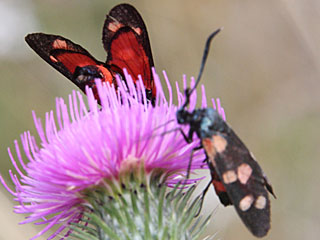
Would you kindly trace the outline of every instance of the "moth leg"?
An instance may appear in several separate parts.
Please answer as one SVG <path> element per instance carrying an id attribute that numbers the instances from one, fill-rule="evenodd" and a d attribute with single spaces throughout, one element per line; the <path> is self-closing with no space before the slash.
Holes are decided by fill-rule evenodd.
<path id="1" fill-rule="evenodd" d="M 194 152 L 198 150 L 203 148 L 202 145 L 200 145 L 192 149 L 190 156 L 190 157 L 187 170 L 187 174 L 186 179 L 189 179 L 191 168 L 192 161 Z"/>
<path id="2" fill-rule="evenodd" d="M 191 152 L 189 161 L 187 170 L 187 174 L 186 179 L 189 179 L 191 167 L 192 160 L 194 152 L 202 148 L 202 144 L 201 144 L 197 147 L 193 148 Z M 188 136 L 186 135 L 182 129 L 181 127 L 179 130 L 181 133 L 183 137 L 187 143 L 191 143 L 193 139 L 193 133 L 192 129 L 188 131 Z"/>
<path id="3" fill-rule="evenodd" d="M 204 200 L 204 198 L 211 184 L 212 184 L 211 181 L 207 184 L 207 185 L 205 189 L 203 190 L 200 200 L 201 201 L 200 206 L 198 211 L 194 217 L 198 217 L 202 209 L 203 204 Z"/>
<path id="4" fill-rule="evenodd" d="M 179 130 L 183 136 L 183 137 L 187 143 L 191 143 L 193 140 L 193 131 L 191 130 L 189 130 L 188 137 L 181 128 Z"/>

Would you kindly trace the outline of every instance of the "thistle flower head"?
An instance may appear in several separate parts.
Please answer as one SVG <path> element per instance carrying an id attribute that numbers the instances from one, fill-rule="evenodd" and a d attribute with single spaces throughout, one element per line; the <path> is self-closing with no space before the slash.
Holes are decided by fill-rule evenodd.
<path id="1" fill-rule="evenodd" d="M 18 204 L 15 208 L 16 213 L 29 214 L 24 223 L 34 222 L 47 225 L 33 239 L 38 237 L 50 229 L 53 225 L 60 224 L 60 228 L 48 239 L 53 238 L 72 223 L 77 223 L 84 217 L 87 207 L 91 202 L 87 199 L 91 189 L 104 189 L 110 198 L 118 195 L 129 182 L 133 180 L 145 184 L 155 176 L 160 177 L 166 185 L 172 186 L 181 181 L 186 175 L 192 149 L 200 143 L 197 139 L 191 144 L 186 143 L 181 133 L 177 129 L 181 127 L 176 123 L 175 115 L 178 108 L 184 102 L 184 96 L 177 87 L 178 106 L 172 104 L 173 93 L 167 77 L 164 73 L 169 93 L 169 101 L 165 98 L 158 75 L 154 71 L 154 77 L 157 87 L 157 94 L 156 103 L 154 108 L 146 99 L 141 78 L 135 87 L 130 76 L 126 75 L 126 84 L 119 79 L 117 91 L 112 86 L 96 81 L 101 107 L 96 101 L 91 90 L 87 89 L 88 108 L 79 92 L 73 92 L 69 97 L 67 105 L 62 98 L 56 99 L 56 112 L 51 111 L 46 114 L 44 127 L 33 112 L 34 122 L 41 141 L 38 145 L 29 131 L 21 135 L 22 150 L 29 161 L 26 163 L 23 159 L 19 144 L 15 141 L 16 158 L 9 148 L 8 153 L 18 174 L 14 174 L 10 171 L 11 178 L 15 186 L 15 190 L 11 190 L 1 177 L 2 183 L 15 198 Z M 206 157 L 202 151 L 198 151 L 193 155 L 191 167 L 191 171 L 206 167 L 203 161 Z M 190 111 L 196 106 L 196 92 L 191 96 Z M 195 182 L 200 178 L 183 180 L 182 184 L 189 184 Z M 202 108 L 207 105 L 203 87 Z M 218 101 L 217 111 L 224 117 L 224 113 Z M 184 77 L 184 88 L 187 82 Z"/>

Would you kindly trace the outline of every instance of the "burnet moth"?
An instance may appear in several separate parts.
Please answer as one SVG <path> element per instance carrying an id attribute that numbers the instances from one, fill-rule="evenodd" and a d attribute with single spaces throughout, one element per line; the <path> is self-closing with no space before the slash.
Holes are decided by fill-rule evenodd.
<path id="1" fill-rule="evenodd" d="M 84 92 L 87 85 L 92 88 L 97 99 L 97 92 L 94 79 L 99 77 L 102 82 L 116 83 L 115 77 L 117 73 L 124 79 L 123 69 L 125 68 L 136 83 L 139 74 L 141 75 L 146 91 L 147 99 L 154 103 L 156 91 L 151 69 L 154 65 L 148 34 L 144 21 L 136 9 L 132 6 L 128 4 L 120 4 L 111 9 L 107 16 L 103 26 L 102 41 L 107 54 L 106 62 L 101 62 L 97 60 L 87 51 L 79 45 L 61 36 L 41 33 L 36 33 L 28 34 L 25 39 L 29 46 L 43 59 L 79 87 Z"/>
<path id="2" fill-rule="evenodd" d="M 212 183 L 221 202 L 224 206 L 233 205 L 242 221 L 255 237 L 262 237 L 266 235 L 270 228 L 270 202 L 268 192 L 275 196 L 272 187 L 263 171 L 249 150 L 227 123 L 220 117 L 216 110 L 212 108 L 196 109 L 191 112 L 187 110 L 191 95 L 198 85 L 205 65 L 211 42 L 214 36 L 220 32 L 220 28 L 209 36 L 207 40 L 198 77 L 193 88 L 185 90 L 185 102 L 178 110 L 176 114 L 177 122 L 182 125 L 187 125 L 190 127 L 187 135 L 180 129 L 181 132 L 188 143 L 192 143 L 194 132 L 200 140 L 200 145 L 193 150 L 204 149 L 206 156 L 205 162 L 208 164 L 211 175 L 211 182 L 204 191 L 204 195 Z"/>

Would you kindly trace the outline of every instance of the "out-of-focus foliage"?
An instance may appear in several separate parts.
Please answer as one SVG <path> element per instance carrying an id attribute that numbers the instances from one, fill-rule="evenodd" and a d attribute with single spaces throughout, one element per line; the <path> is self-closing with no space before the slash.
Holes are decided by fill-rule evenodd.
<path id="1" fill-rule="evenodd" d="M 224 29 L 214 41 L 202 81 L 206 88 L 207 96 L 220 97 L 226 112 L 228 121 L 247 144 L 267 174 L 279 199 L 272 200 L 272 228 L 266 239 L 319 239 L 320 210 L 318 200 L 320 196 L 318 171 L 320 167 L 319 154 L 320 91 L 320 30 L 319 26 L 320 12 L 320 4 L 319 0 L 293 1 L 286 0 L 254 1 L 236 1 L 210 0 L 188 1 L 183 0 L 169 1 L 156 1 L 138 0 L 128 2 L 134 5 L 141 13 L 147 25 L 155 62 L 158 72 L 165 68 L 171 80 L 180 80 L 183 73 L 192 76 L 198 73 L 204 43 L 208 34 L 222 25 Z M 67 101 L 67 95 L 76 87 L 37 56 L 24 42 L 24 36 L 28 33 L 37 31 L 62 35 L 83 46 L 100 60 L 104 60 L 106 56 L 101 43 L 101 34 L 105 14 L 120 1 L 94 0 L 89 1 L 83 0 L 1 0 L 0 5 L 0 71 L 1 75 L 0 102 L 0 117 L 1 135 L 0 140 L 1 172 L 6 178 L 10 163 L 6 148 L 13 147 L 13 140 L 19 138 L 19 134 L 26 130 L 35 131 L 30 110 L 35 110 L 38 116 L 44 117 L 45 112 L 55 108 L 55 96 L 63 96 Z M 212 225 L 204 236 L 218 232 L 218 239 L 254 239 L 243 225 L 232 207 L 224 208 L 218 202 L 213 190 L 209 190 L 202 213 L 207 214 L 219 206 L 211 221 Z M 13 199 L 1 188 L 1 227 L 7 231 L 1 231 L 0 239 L 26 239 L 33 236 L 31 225 L 21 226 L 16 224 L 24 218 L 12 214 Z"/>

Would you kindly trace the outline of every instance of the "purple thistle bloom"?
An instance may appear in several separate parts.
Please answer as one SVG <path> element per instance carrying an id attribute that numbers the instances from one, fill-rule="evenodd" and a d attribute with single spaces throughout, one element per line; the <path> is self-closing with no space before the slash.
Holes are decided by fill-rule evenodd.
<path id="1" fill-rule="evenodd" d="M 96 82 L 101 104 L 101 108 L 96 102 L 91 89 L 87 89 L 89 110 L 86 106 L 81 94 L 74 91 L 69 97 L 68 105 L 60 98 L 56 100 L 56 114 L 52 111 L 46 114 L 45 126 L 43 127 L 33 111 L 34 122 L 41 141 L 39 146 L 29 131 L 21 135 L 22 148 L 29 162 L 25 163 L 23 159 L 18 141 L 15 141 L 16 158 L 8 148 L 9 155 L 18 175 L 9 172 L 16 189 L 11 190 L 0 175 L 0 180 L 5 187 L 14 197 L 18 204 L 15 208 L 16 213 L 28 214 L 26 220 L 21 224 L 33 222 L 37 224 L 46 224 L 42 231 L 31 239 L 35 239 L 43 234 L 56 224 L 61 226 L 49 239 L 54 238 L 72 222 L 79 222 L 88 203 L 82 193 L 96 186 L 112 189 L 112 183 L 120 187 L 126 177 L 143 167 L 146 176 L 150 176 L 155 171 L 161 172 L 166 179 L 166 183 L 171 186 L 181 181 L 186 175 L 192 148 L 199 145 L 199 139 L 190 144 L 186 143 L 181 133 L 177 130 L 180 126 L 176 122 L 176 112 L 178 108 L 184 101 L 184 95 L 180 91 L 177 83 L 178 106 L 172 104 L 173 93 L 168 79 L 164 71 L 164 76 L 169 92 L 169 101 L 167 101 L 161 88 L 159 76 L 153 72 L 157 89 L 156 106 L 148 105 L 141 78 L 137 86 L 137 91 L 130 76 L 126 75 L 127 86 L 118 79 L 119 87 L 117 91 L 111 86 Z M 193 157 L 191 171 L 208 167 L 202 162 L 205 158 L 203 151 L 196 151 Z M 225 120 L 224 112 L 218 99 L 216 105 L 213 99 L 213 106 Z M 191 96 L 190 111 L 196 106 L 196 92 Z M 204 89 L 202 85 L 202 107 L 207 107 Z M 184 180 L 185 184 L 195 183 L 198 179 Z M 184 75 L 184 89 L 188 85 Z M 193 78 L 191 85 L 195 83 Z"/>

